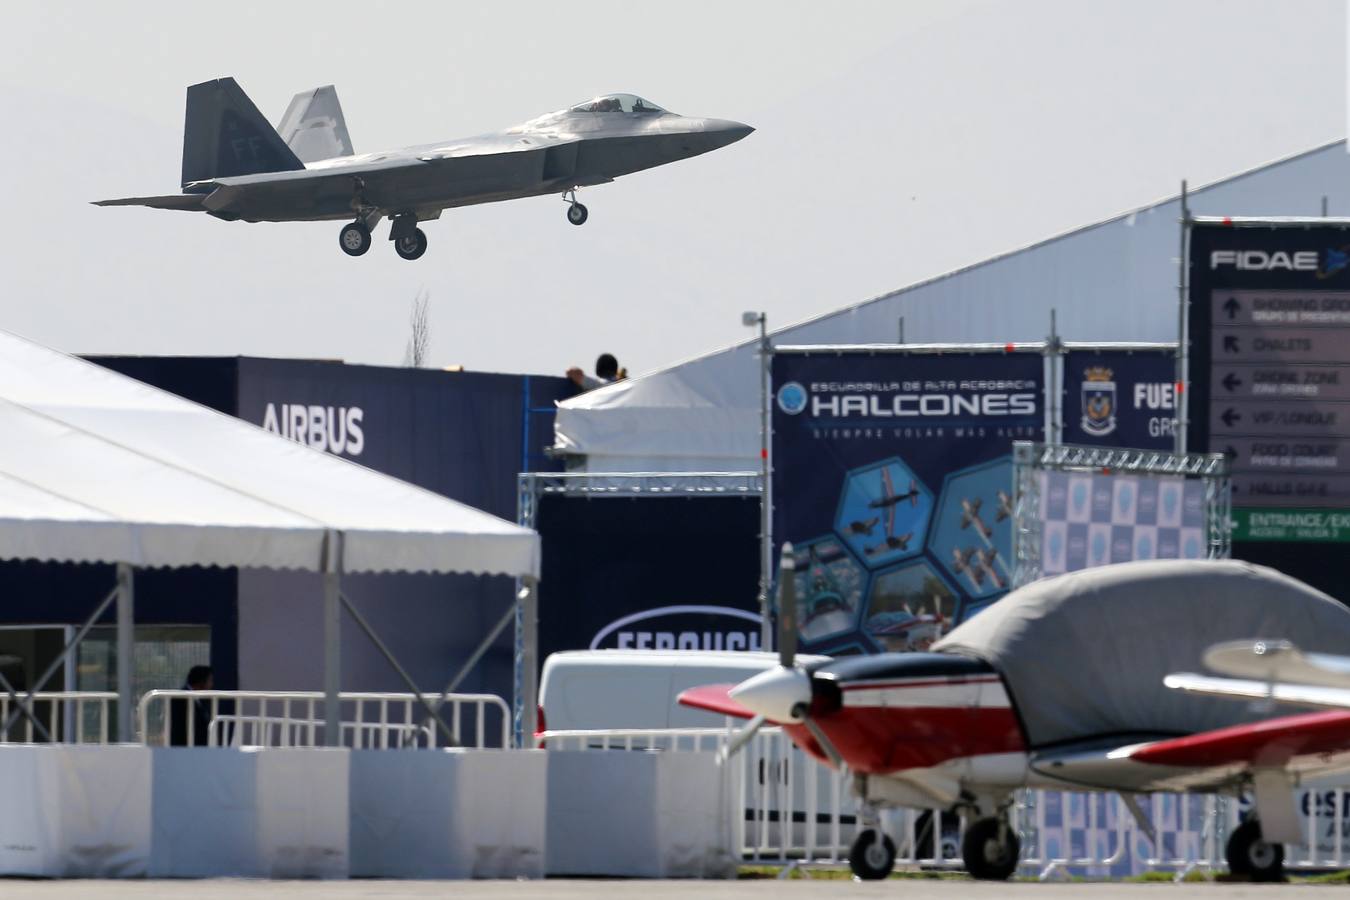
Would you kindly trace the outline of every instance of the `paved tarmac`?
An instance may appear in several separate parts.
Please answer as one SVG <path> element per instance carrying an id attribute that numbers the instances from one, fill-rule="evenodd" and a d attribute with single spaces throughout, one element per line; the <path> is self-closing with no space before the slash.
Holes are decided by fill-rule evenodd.
<path id="1" fill-rule="evenodd" d="M 894 898 L 898 900 L 956 900 L 968 897 L 1008 900 L 1065 900 L 1076 897 L 1103 898 L 1146 897 L 1155 900 L 1214 900 L 1236 898 L 1267 900 L 1289 897 L 1345 896 L 1346 886 L 1266 885 L 1223 883 L 1179 884 L 1065 883 L 988 883 L 908 879 L 865 883 L 834 880 L 675 881 L 575 880 L 525 881 L 354 881 L 340 882 L 239 880 L 235 879 L 155 881 L 37 881 L 0 879 L 0 896 L 8 900 L 84 900 L 130 900 L 134 898 L 186 898 L 202 900 L 221 898 L 336 898 L 426 898 L 450 896 L 472 900 L 613 900 L 640 897 L 644 900 L 696 897 L 700 900 L 797 900 L 801 898 Z"/>

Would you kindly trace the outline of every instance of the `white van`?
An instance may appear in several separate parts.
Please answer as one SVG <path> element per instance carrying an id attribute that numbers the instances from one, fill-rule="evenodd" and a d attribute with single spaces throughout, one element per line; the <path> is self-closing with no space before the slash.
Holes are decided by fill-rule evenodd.
<path id="1" fill-rule="evenodd" d="M 608 649 L 556 652 L 545 660 L 539 688 L 539 730 L 653 729 L 725 727 L 725 716 L 678 705 L 677 696 L 688 688 L 712 684 L 736 684 L 778 664 L 777 653 L 747 651 L 637 650 Z M 816 658 L 799 656 L 805 662 Z"/>

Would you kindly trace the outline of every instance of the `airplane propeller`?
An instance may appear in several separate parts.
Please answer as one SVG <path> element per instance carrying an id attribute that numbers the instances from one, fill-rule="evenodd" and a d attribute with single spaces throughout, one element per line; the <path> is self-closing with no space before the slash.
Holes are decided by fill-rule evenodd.
<path id="1" fill-rule="evenodd" d="M 814 693 L 810 674 L 796 664 L 795 658 L 798 645 L 796 579 L 796 559 L 792 544 L 784 543 L 780 564 L 778 618 L 778 641 L 779 665 L 751 677 L 731 690 L 729 695 L 743 706 L 756 714 L 746 727 L 732 737 L 725 749 L 723 759 L 728 758 L 746 745 L 766 722 L 804 724 L 827 756 L 842 769 L 842 759 L 827 737 L 810 716 Z"/>

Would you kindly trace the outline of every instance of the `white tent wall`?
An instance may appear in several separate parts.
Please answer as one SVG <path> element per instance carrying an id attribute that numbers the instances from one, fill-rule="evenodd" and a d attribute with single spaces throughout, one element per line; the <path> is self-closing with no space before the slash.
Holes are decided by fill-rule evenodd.
<path id="1" fill-rule="evenodd" d="M 1176 341 L 1180 200 L 1175 197 L 777 331 L 772 339 L 779 344 L 859 344 L 897 341 L 902 316 L 906 343 L 1034 342 L 1047 336 L 1052 310 L 1056 310 L 1059 335 L 1073 341 Z M 555 448 L 584 458 L 584 469 L 593 472 L 754 470 L 759 467 L 759 389 L 756 342 L 742 344 L 560 403 L 555 429 Z M 1196 189 L 1187 198 L 1193 215 L 1317 215 L 1325 196 L 1333 213 L 1350 211 L 1350 159 L 1341 140 Z M 745 298 L 736 308 L 772 308 L 771 299 Z"/>

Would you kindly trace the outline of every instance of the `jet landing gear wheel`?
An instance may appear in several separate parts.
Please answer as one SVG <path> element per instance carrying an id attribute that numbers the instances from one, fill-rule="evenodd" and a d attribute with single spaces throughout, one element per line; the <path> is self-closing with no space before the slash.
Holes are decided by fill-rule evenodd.
<path id="1" fill-rule="evenodd" d="M 867 829 L 860 833 L 851 848 L 848 856 L 850 868 L 856 877 L 862 880 L 876 880 L 885 879 L 893 870 L 896 854 L 896 848 L 890 837 L 875 829 Z"/>
<path id="2" fill-rule="evenodd" d="M 1001 820 L 991 817 L 976 820 L 967 828 L 962 844 L 962 855 L 967 871 L 973 878 L 981 880 L 1006 880 L 1016 871 L 1020 855 L 1020 843 L 1015 833 Z"/>
<path id="3" fill-rule="evenodd" d="M 569 207 L 567 213 L 567 217 L 569 222 L 574 225 L 579 226 L 583 224 L 587 221 L 588 215 L 587 207 L 582 204 L 574 201 Z"/>
<path id="4" fill-rule="evenodd" d="M 343 227 L 339 235 L 340 245 L 344 252 L 353 257 L 362 255 L 369 250 L 372 240 L 369 229 L 362 222 L 352 222 Z"/>
<path id="5" fill-rule="evenodd" d="M 1263 839 L 1259 820 L 1249 819 L 1241 824 L 1230 836 L 1226 846 L 1226 857 L 1231 874 L 1246 875 L 1254 882 L 1274 882 L 1283 880 L 1284 849 L 1282 845 L 1269 843 Z"/>
<path id="6" fill-rule="evenodd" d="M 394 240 L 396 253 L 405 260 L 416 260 L 424 254 L 427 248 L 427 239 L 423 231 L 419 228 L 414 228 L 411 233 L 406 234 Z"/>

